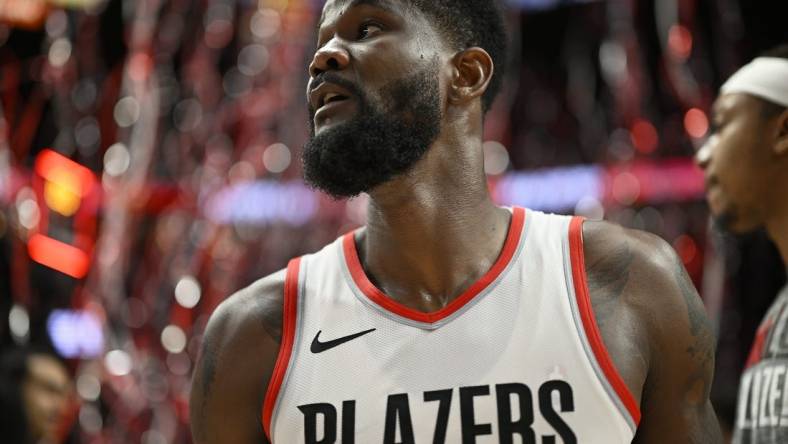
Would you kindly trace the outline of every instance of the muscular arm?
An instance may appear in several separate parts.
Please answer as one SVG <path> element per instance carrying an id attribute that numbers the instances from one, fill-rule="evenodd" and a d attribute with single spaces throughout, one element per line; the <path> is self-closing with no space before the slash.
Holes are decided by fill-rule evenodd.
<path id="1" fill-rule="evenodd" d="M 675 252 L 660 238 L 643 232 L 628 230 L 602 222 L 588 222 L 584 228 L 585 255 L 589 289 L 596 318 L 605 343 L 615 364 L 636 400 L 640 402 L 642 417 L 634 442 L 642 444 L 673 442 L 705 444 L 722 442 L 718 422 L 709 398 L 713 376 L 715 340 L 702 303 Z"/>
<path id="2" fill-rule="evenodd" d="M 196 365 L 192 383 L 190 402 L 190 419 L 194 442 L 198 444 L 255 444 L 266 443 L 261 421 L 262 403 L 277 356 L 281 334 L 284 273 L 280 272 L 260 281 L 234 295 L 220 305 L 211 317 L 205 332 L 201 351 Z"/>

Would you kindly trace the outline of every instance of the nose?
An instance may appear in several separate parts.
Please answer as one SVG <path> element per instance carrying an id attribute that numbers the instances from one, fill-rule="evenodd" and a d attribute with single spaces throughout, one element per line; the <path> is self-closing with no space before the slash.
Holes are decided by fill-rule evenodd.
<path id="1" fill-rule="evenodd" d="M 350 56 L 346 49 L 342 47 L 336 38 L 330 41 L 317 51 L 314 56 L 312 61 L 309 66 L 309 75 L 313 78 L 322 73 L 331 70 L 341 70 L 347 67 L 350 61 Z"/>
<path id="2" fill-rule="evenodd" d="M 716 136 L 712 135 L 698 150 L 695 155 L 695 161 L 698 166 L 702 169 L 706 169 L 710 161 L 712 156 L 713 146 L 716 141 Z"/>

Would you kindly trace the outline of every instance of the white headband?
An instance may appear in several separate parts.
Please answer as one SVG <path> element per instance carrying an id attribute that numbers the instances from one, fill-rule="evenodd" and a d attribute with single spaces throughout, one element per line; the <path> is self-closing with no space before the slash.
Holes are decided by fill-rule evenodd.
<path id="1" fill-rule="evenodd" d="M 747 93 L 783 106 L 788 107 L 788 59 L 769 57 L 759 57 L 743 67 L 732 76 L 721 88 L 721 94 L 736 93 Z"/>

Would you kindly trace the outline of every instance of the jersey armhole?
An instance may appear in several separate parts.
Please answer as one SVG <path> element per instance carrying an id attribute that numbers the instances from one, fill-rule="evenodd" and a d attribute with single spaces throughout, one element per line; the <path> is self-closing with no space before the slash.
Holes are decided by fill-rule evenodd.
<path id="1" fill-rule="evenodd" d="M 262 413 L 262 421 L 265 434 L 269 442 L 273 443 L 271 432 L 271 421 L 278 396 L 289 366 L 295 339 L 298 296 L 298 287 L 301 258 L 297 258 L 290 261 L 287 268 L 284 287 L 282 333 L 279 350 L 275 364 L 264 399 Z"/>
<path id="2" fill-rule="evenodd" d="M 640 422 L 641 414 L 638 404 L 616 368 L 604 343 L 594 314 L 587 283 L 583 242 L 583 229 L 584 217 L 573 217 L 570 223 L 569 232 L 569 242 L 573 284 L 577 305 L 585 334 L 598 364 L 608 382 L 629 414 L 636 428 Z"/>

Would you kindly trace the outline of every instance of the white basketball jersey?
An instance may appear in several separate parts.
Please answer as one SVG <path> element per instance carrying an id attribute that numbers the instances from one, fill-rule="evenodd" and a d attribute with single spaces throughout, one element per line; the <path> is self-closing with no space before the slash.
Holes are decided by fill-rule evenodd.
<path id="1" fill-rule="evenodd" d="M 354 232 L 347 235 L 314 254 L 292 261 L 288 267 L 281 348 L 264 403 L 262 418 L 267 437 L 275 444 L 316 443 L 340 443 L 349 444 L 438 443 L 615 444 L 632 442 L 640 415 L 638 406 L 612 363 L 595 322 L 586 284 L 582 242 L 582 219 L 545 214 L 514 207 L 509 232 L 500 256 L 491 269 L 454 301 L 438 312 L 424 313 L 408 308 L 385 295 L 368 279 L 358 258 Z"/>

